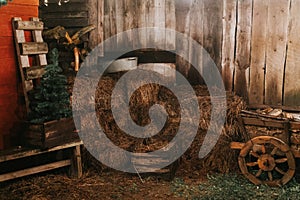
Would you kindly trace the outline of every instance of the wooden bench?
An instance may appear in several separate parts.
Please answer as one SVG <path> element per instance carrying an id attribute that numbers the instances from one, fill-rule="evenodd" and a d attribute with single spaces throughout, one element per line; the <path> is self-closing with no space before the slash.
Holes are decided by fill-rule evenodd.
<path id="1" fill-rule="evenodd" d="M 69 173 L 71 177 L 76 178 L 80 178 L 82 175 L 81 152 L 80 147 L 81 149 L 82 142 L 78 141 L 48 149 L 47 150 L 35 149 L 26 147 L 22 147 L 8 150 L 0 151 L 0 170 L 9 172 L 0 173 L 0 182 L 1 182 L 30 175 L 55 169 L 69 166 Z M 60 152 L 65 153 L 65 158 L 58 160 L 52 161 L 41 165 L 37 164 L 33 166 L 27 168 L 11 171 L 10 170 L 17 162 L 26 162 L 26 160 L 35 156 L 44 156 L 47 154 L 52 153 L 58 153 Z M 5 165 L 9 169 L 4 169 Z M 7 166 L 12 166 L 8 167 Z"/>

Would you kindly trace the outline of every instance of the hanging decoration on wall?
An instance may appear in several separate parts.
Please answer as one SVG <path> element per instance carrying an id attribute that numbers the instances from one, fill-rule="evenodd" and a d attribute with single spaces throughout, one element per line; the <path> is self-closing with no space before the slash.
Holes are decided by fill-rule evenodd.
<path id="1" fill-rule="evenodd" d="M 7 4 L 8 1 L 13 1 L 11 0 L 0 0 L 0 7 Z"/>
<path id="2" fill-rule="evenodd" d="M 64 1 L 60 0 L 57 2 L 60 7 L 62 5 L 62 1 L 64 3 L 67 3 L 71 0 L 62 0 Z M 47 6 L 48 6 L 49 1 L 48 0 L 44 0 L 44 5 Z M 2 0 L 0 0 L 0 1 L 1 1 Z"/>

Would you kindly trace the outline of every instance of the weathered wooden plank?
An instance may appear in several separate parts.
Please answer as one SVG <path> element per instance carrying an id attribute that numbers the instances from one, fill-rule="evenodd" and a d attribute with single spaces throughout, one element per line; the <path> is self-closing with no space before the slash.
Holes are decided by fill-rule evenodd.
<path id="1" fill-rule="evenodd" d="M 195 41 L 199 43 L 199 46 L 195 45 L 189 44 L 189 60 L 193 63 L 195 63 L 194 68 L 191 68 L 188 75 L 189 80 L 194 84 L 203 84 L 204 82 L 202 78 L 198 72 L 203 73 L 203 41 L 204 37 L 203 28 L 204 12 L 204 8 L 203 1 L 201 0 L 198 0 L 194 1 L 191 7 L 190 14 L 190 32 L 189 34 L 191 38 Z M 198 71 L 195 70 L 197 69 Z"/>
<path id="2" fill-rule="evenodd" d="M 130 30 L 137 27 L 137 22 L 135 18 L 135 15 L 136 1 L 130 0 L 124 0 L 124 31 L 128 32 L 125 35 L 126 46 L 128 45 L 129 48 L 133 48 L 133 44 L 136 39 L 134 36 L 132 31 Z"/>
<path id="3" fill-rule="evenodd" d="M 70 18 L 74 18 L 74 20 L 76 20 L 75 18 L 86 18 L 90 17 L 89 13 L 86 11 L 72 12 L 74 11 L 69 11 L 65 12 L 61 12 L 49 13 L 44 13 L 41 15 L 43 19 L 59 19 Z M 94 8 L 97 9 L 97 6 Z"/>
<path id="4" fill-rule="evenodd" d="M 212 1 L 210 0 L 204 0 L 203 3 L 204 7 L 203 30 L 204 36 L 203 41 L 203 45 L 206 50 L 214 61 L 220 72 L 221 72 L 221 63 L 222 41 L 222 34 L 223 26 L 222 28 L 223 8 L 223 0 Z M 207 61 L 204 61 L 204 66 L 206 62 Z"/>
<path id="5" fill-rule="evenodd" d="M 268 9 L 268 1 L 253 0 L 253 15 L 251 47 L 251 54 L 250 75 L 249 98 L 249 104 L 264 104 L 264 97 L 265 71 L 266 57 L 267 33 L 268 25 L 267 27 Z"/>
<path id="6" fill-rule="evenodd" d="M 39 21 L 14 21 L 16 29 L 23 30 L 43 30 L 44 26 L 44 23 Z"/>
<path id="7" fill-rule="evenodd" d="M 116 23 L 116 5 L 114 1 L 106 0 L 105 1 L 104 6 L 105 6 L 104 10 L 105 14 L 104 12 L 105 32 L 105 39 L 109 39 L 109 43 L 105 43 L 105 51 L 115 51 L 117 48 L 117 41 L 115 37 L 112 36 L 115 36 L 117 32 Z"/>
<path id="8" fill-rule="evenodd" d="M 269 119 L 257 118 L 243 117 L 243 121 L 245 125 L 248 125 L 263 126 L 277 128 L 285 128 L 285 126 L 286 122 L 283 121 L 281 122 L 277 120 Z"/>
<path id="9" fill-rule="evenodd" d="M 38 155 L 44 154 L 50 152 L 58 151 L 59 150 L 71 148 L 83 144 L 81 141 L 75 141 L 77 142 L 73 142 L 62 145 L 45 150 L 37 149 L 28 149 L 21 148 L 23 149 L 18 149 L 2 151 L 0 153 L 0 162 L 4 162 L 17 159 L 33 156 Z"/>
<path id="10" fill-rule="evenodd" d="M 48 52 L 48 48 L 47 43 L 43 43 L 42 41 L 42 43 L 30 42 L 25 42 L 27 43 L 22 43 L 21 46 L 21 51 L 23 55 L 27 55 L 42 54 L 46 54 Z"/>
<path id="11" fill-rule="evenodd" d="M 251 54 L 250 50 L 251 44 L 251 37 L 252 15 L 252 0 L 246 0 L 244 1 L 238 1 L 238 10 L 237 33 L 236 50 L 235 65 L 234 88 L 235 92 L 246 100 L 248 100 L 248 92 L 249 74 L 250 60 Z"/>
<path id="12" fill-rule="evenodd" d="M 24 69 L 25 77 L 26 80 L 31 80 L 39 78 L 41 78 L 45 72 L 45 68 L 42 66 L 34 66 L 30 67 L 22 68 Z"/>
<path id="13" fill-rule="evenodd" d="M 146 19 L 147 27 L 150 27 L 147 30 L 147 45 L 150 46 L 154 46 L 155 42 L 155 34 L 153 28 L 154 26 L 155 28 L 155 0 L 147 0 L 146 13 Z"/>
<path id="14" fill-rule="evenodd" d="M 65 28 L 74 27 L 72 28 L 77 27 L 79 28 L 90 25 L 89 24 L 88 21 L 88 19 L 84 18 L 76 18 L 76 20 L 68 18 L 64 18 L 66 19 L 44 19 L 45 26 L 49 28 L 55 27 L 59 25 L 65 27 Z"/>
<path id="15" fill-rule="evenodd" d="M 236 30 L 236 7 L 237 1 L 235 0 L 226 0 L 224 1 L 223 12 L 224 17 L 223 22 L 223 29 L 222 50 L 222 75 L 224 82 L 225 89 L 229 91 L 232 91 L 233 87 L 234 67 L 235 44 Z"/>
<path id="16" fill-rule="evenodd" d="M 284 72 L 284 66 L 286 58 L 287 33 L 288 27 L 288 20 L 289 12 L 290 0 L 278 0 L 269 4 L 268 11 L 268 29 L 267 36 L 268 40 L 267 43 L 267 48 L 266 73 L 265 96 L 265 104 L 281 105 L 282 103 L 283 78 Z"/>
<path id="17" fill-rule="evenodd" d="M 137 14 L 137 25 L 139 29 L 138 37 L 139 45 L 142 48 L 146 48 L 147 44 L 147 12 L 147 0 L 142 1 L 138 0 L 137 1 L 137 10 L 136 8 Z"/>
<path id="18" fill-rule="evenodd" d="M 155 13 L 154 20 L 154 26 L 159 29 L 157 29 L 154 34 L 154 43 L 156 48 L 159 49 L 165 49 L 166 37 L 165 26 L 166 28 L 166 12 L 165 14 L 166 8 L 166 1 L 164 0 L 154 0 Z"/>
<path id="19" fill-rule="evenodd" d="M 56 3 L 49 3 L 49 5 L 43 9 L 43 14 L 47 13 L 62 12 L 67 12 L 84 11 L 88 11 L 88 6 L 86 2 L 82 2 L 83 1 L 79 2 L 72 2 L 65 4 L 62 6 L 60 6 Z"/>
<path id="20" fill-rule="evenodd" d="M 300 5 L 300 1 L 292 0 L 291 4 L 290 23 L 288 37 L 288 47 L 286 63 L 285 71 L 284 86 L 284 105 L 291 106 L 300 106 L 300 80 L 300 72 L 299 68 L 300 64 L 300 43 L 299 39 L 300 35 L 300 11 L 299 13 Z"/>
<path id="21" fill-rule="evenodd" d="M 37 167 L 33 167 L 31 168 L 18 171 L 4 174 L 0 175 L 0 182 L 13 179 L 16 178 L 22 177 L 33 174 L 42 172 L 59 168 L 71 165 L 71 161 L 69 160 L 62 160 L 64 161 L 60 161 L 48 164 L 42 165 Z"/>
<path id="22" fill-rule="evenodd" d="M 172 0 L 166 0 L 166 8 L 165 12 L 166 16 L 166 21 L 165 23 L 166 29 L 174 30 L 174 32 L 170 31 L 166 31 L 166 36 L 165 34 L 166 39 L 165 43 L 167 44 L 165 46 L 166 50 L 175 50 L 176 46 L 176 32 L 175 34 L 176 27 L 176 23 L 175 6 L 175 2 Z"/>
<path id="23" fill-rule="evenodd" d="M 83 172 L 82 171 L 82 167 L 81 152 L 81 148 L 80 146 L 76 146 L 72 151 L 71 165 L 70 169 L 70 173 L 71 177 L 75 178 L 79 178 L 82 177 Z"/>
<path id="24" fill-rule="evenodd" d="M 189 36 L 190 20 L 190 13 L 191 1 L 175 1 L 176 24 L 176 31 L 177 31 L 188 36 Z M 176 37 L 176 49 L 178 56 L 176 58 L 176 62 L 177 66 L 176 66 L 178 70 L 183 76 L 188 77 L 188 75 L 190 68 L 190 64 L 184 59 L 180 56 L 179 55 L 186 55 L 184 56 L 188 58 L 189 54 L 189 45 L 188 40 L 180 40 Z"/>
<path id="25" fill-rule="evenodd" d="M 117 34 L 122 33 L 124 30 L 124 17 L 125 19 L 124 1 L 122 0 L 115 0 L 116 6 L 116 28 Z M 121 48 L 119 47 L 124 47 L 124 45 L 125 39 L 123 34 L 121 34 L 117 39 L 117 45 L 119 50 Z"/>

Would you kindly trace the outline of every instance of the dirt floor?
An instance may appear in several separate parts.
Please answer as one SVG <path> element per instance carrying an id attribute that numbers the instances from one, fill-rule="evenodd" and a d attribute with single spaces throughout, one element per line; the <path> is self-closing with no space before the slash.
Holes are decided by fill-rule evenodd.
<path id="1" fill-rule="evenodd" d="M 169 174 L 141 174 L 141 178 L 136 174 L 132 174 L 117 172 L 113 170 L 107 169 L 103 171 L 98 171 L 94 169 L 85 170 L 83 177 L 80 179 L 70 179 L 67 175 L 65 170 L 58 170 L 48 173 L 30 176 L 24 178 L 3 183 L 1 183 L 0 192 L 0 199 L 5 200 L 16 199 L 37 200 L 46 200 L 59 199 L 68 200 L 79 199 L 83 200 L 98 199 L 176 199 L 187 199 L 178 195 L 181 191 L 175 191 L 175 187 L 174 183 L 178 180 L 182 181 L 190 187 L 194 185 L 195 186 L 204 181 L 206 181 L 206 174 L 202 173 L 197 175 L 189 176 L 185 170 L 182 168 L 177 171 L 175 179 L 171 180 L 169 178 Z"/>

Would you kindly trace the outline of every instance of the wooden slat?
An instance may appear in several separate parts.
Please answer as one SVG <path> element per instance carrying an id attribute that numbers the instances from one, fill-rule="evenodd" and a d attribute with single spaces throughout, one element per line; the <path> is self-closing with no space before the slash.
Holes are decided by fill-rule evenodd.
<path id="1" fill-rule="evenodd" d="M 125 38 L 126 43 L 124 44 L 130 48 L 133 48 L 133 44 L 136 39 L 131 30 L 137 27 L 137 22 L 135 18 L 135 15 L 136 1 L 132 0 L 122 0 L 124 1 L 123 6 L 124 4 L 124 31 L 126 31 Z"/>
<path id="2" fill-rule="evenodd" d="M 203 1 L 201 0 L 196 0 L 198 1 L 194 1 L 191 7 L 190 14 L 190 25 L 189 23 L 190 32 L 189 34 L 191 38 L 195 41 L 199 43 L 199 46 L 195 45 L 189 44 L 189 51 L 188 49 L 189 56 L 189 60 L 193 63 L 195 63 L 194 67 L 195 69 L 192 68 L 190 69 L 188 79 L 194 83 L 199 83 L 199 80 L 203 82 L 198 72 L 203 73 L 203 40 L 204 36 L 203 32 L 204 8 Z M 196 69 L 198 70 L 199 71 L 194 70 Z"/>
<path id="3" fill-rule="evenodd" d="M 71 11 L 63 12 L 57 13 L 59 12 L 49 13 L 44 13 L 42 9 L 41 14 L 41 16 L 46 19 L 46 18 L 49 19 L 56 19 L 73 18 L 75 21 L 77 17 L 78 18 L 88 18 L 89 16 L 87 11 L 80 11 L 76 12 L 75 10 L 75 12 Z M 94 8 L 97 9 L 97 6 Z M 88 3 L 87 3 L 88 5 L 90 4 Z"/>
<path id="4" fill-rule="evenodd" d="M 155 0 L 147 0 L 147 4 L 146 11 L 147 9 L 146 18 L 147 27 L 149 27 L 149 29 L 147 31 L 147 45 L 149 46 L 153 46 L 155 43 L 155 34 L 152 28 L 155 26 Z"/>
<path id="5" fill-rule="evenodd" d="M 70 171 L 70 175 L 75 178 L 81 178 L 83 174 L 82 168 L 81 151 L 80 146 L 76 146 L 73 150 L 72 155 L 71 162 L 72 160 Z"/>
<path id="6" fill-rule="evenodd" d="M 31 55 L 42 54 L 46 54 L 48 51 L 48 47 L 47 43 L 42 42 L 36 43 L 38 42 L 25 42 L 27 43 L 22 43 L 21 46 L 21 53 L 24 55 Z"/>
<path id="7" fill-rule="evenodd" d="M 45 72 L 45 67 L 41 66 L 34 66 L 30 67 L 22 68 L 24 69 L 25 77 L 26 80 L 31 80 L 39 78 L 41 78 Z"/>
<path id="8" fill-rule="evenodd" d="M 252 16 L 252 0 L 246 0 L 244 1 L 238 1 L 238 11 L 237 32 L 236 51 L 235 66 L 234 87 L 234 91 L 241 96 L 246 100 L 248 99 L 248 84 L 249 78 L 250 56 L 251 33 L 252 18 L 248 16 Z"/>
<path id="9" fill-rule="evenodd" d="M 124 17 L 125 19 L 124 12 L 125 14 L 124 5 L 124 1 L 122 0 L 115 0 L 116 8 L 116 28 L 117 34 L 122 33 L 124 30 Z M 119 36 L 118 36 L 117 40 L 117 44 L 118 50 L 120 47 L 124 47 L 124 45 L 125 39 L 123 34 Z"/>
<path id="10" fill-rule="evenodd" d="M 166 42 L 165 40 L 166 46 L 166 50 L 175 50 L 176 46 L 176 32 L 175 34 L 176 27 L 176 23 L 175 6 L 175 2 L 172 0 L 166 0 L 166 11 L 165 9 L 166 17 L 166 29 L 170 29 L 175 31 L 174 32 L 168 31 L 166 33 Z"/>
<path id="11" fill-rule="evenodd" d="M 226 0 L 224 1 L 223 12 L 224 17 L 223 22 L 223 32 L 222 53 L 222 75 L 224 82 L 225 89 L 232 92 L 233 86 L 234 62 L 235 47 L 236 21 L 236 7 L 237 1 L 235 0 Z"/>
<path id="12" fill-rule="evenodd" d="M 222 28 L 223 8 L 223 0 L 219 0 L 213 1 L 209 0 L 205 0 L 203 1 L 204 5 L 203 32 L 204 34 L 203 45 L 206 50 L 214 61 L 216 65 L 220 71 L 221 73 L 221 63 L 222 41 L 222 32 L 223 26 Z M 207 60 L 206 62 L 204 59 L 204 65 L 206 65 Z M 206 73 L 207 76 L 210 73 Z M 215 76 L 211 78 L 215 79 Z M 207 68 L 207 70 L 211 70 L 209 69 Z"/>
<path id="13" fill-rule="evenodd" d="M 267 28 L 268 6 L 268 1 L 253 0 L 253 20 L 252 29 L 251 50 L 251 54 L 250 75 L 249 98 L 249 104 L 264 104 L 264 89 L 265 79 L 264 75 L 265 71 L 266 53 L 266 48 L 267 32 L 268 26 Z"/>
<path id="14" fill-rule="evenodd" d="M 117 42 L 115 37 L 112 37 L 117 34 L 116 23 L 116 5 L 114 1 L 111 1 L 105 0 L 104 7 L 105 5 L 104 12 L 104 20 L 105 26 L 104 24 L 105 30 L 105 39 L 109 39 L 110 43 L 106 42 L 105 45 L 105 51 L 115 51 L 117 48 Z"/>
<path id="15" fill-rule="evenodd" d="M 286 55 L 287 35 L 290 0 L 278 0 L 269 4 L 268 11 L 268 28 L 267 39 L 268 37 L 267 50 L 266 73 L 265 96 L 265 104 L 282 105 L 283 78 Z"/>
<path id="16" fill-rule="evenodd" d="M 243 117 L 243 121 L 245 125 L 249 125 L 262 126 L 268 127 L 281 128 L 285 128 L 285 126 L 286 122 L 281 122 L 277 120 L 269 119 L 249 118 L 251 117 Z"/>
<path id="17" fill-rule="evenodd" d="M 166 0 L 154 0 L 155 11 L 154 22 L 154 26 L 159 29 L 156 30 L 154 34 L 155 47 L 159 49 L 165 49 L 166 39 L 166 34 L 165 30 L 166 24 L 166 12 L 165 14 L 166 8 Z"/>
<path id="18" fill-rule="evenodd" d="M 71 18 L 66 18 L 64 19 L 44 19 L 45 26 L 49 28 L 55 27 L 59 25 L 64 27 L 67 28 L 81 28 L 89 25 L 88 20 L 89 19 L 83 18 L 76 18 L 76 20 L 75 20 Z"/>
<path id="19" fill-rule="evenodd" d="M 69 160 L 62 160 L 64 161 L 60 161 L 48 164 L 42 165 L 37 167 L 33 167 L 31 168 L 18 171 L 5 174 L 1 175 L 0 176 L 0 182 L 13 179 L 16 178 L 22 177 L 33 174 L 38 173 L 55 169 L 71 165 L 71 161 Z"/>
<path id="20" fill-rule="evenodd" d="M 300 35 L 299 29 L 300 31 L 300 11 L 299 13 L 300 5 L 300 1 L 294 0 L 291 2 L 291 6 L 290 21 L 288 37 L 288 47 L 286 63 L 285 71 L 284 88 L 284 100 L 283 98 L 284 105 L 291 106 L 300 106 L 300 81 L 294 81 L 296 80 L 300 80 L 300 72 L 299 68 L 300 64 L 300 43 L 299 39 Z"/>
<path id="21" fill-rule="evenodd" d="M 141 47 L 142 48 L 146 48 L 147 44 L 147 28 L 146 30 L 147 24 L 147 0 L 141 1 L 138 0 L 137 3 L 137 10 L 136 8 L 137 14 L 137 20 L 138 28 L 141 28 L 139 32 L 138 38 L 139 42 L 139 44 Z"/>
<path id="22" fill-rule="evenodd" d="M 300 122 L 290 122 L 290 129 L 293 130 L 300 130 Z"/>
<path id="23" fill-rule="evenodd" d="M 18 149 L 11 151 L 12 150 L 1 151 L 0 154 L 0 162 L 3 162 L 18 159 L 32 156 L 37 155 L 44 154 L 50 152 L 58 151 L 59 150 L 71 148 L 83 144 L 80 140 L 80 142 L 76 141 L 78 142 L 73 142 L 62 145 L 45 150 L 37 149 Z"/>
<path id="24" fill-rule="evenodd" d="M 23 30 L 43 30 L 44 26 L 44 23 L 39 21 L 16 21 L 15 23 L 14 21 L 16 29 Z"/>
<path id="25" fill-rule="evenodd" d="M 176 31 L 180 32 L 181 33 L 189 35 L 190 16 L 190 12 L 191 2 L 189 1 L 175 1 L 175 5 L 176 11 L 175 9 L 176 15 Z M 177 37 L 176 42 L 176 47 L 177 55 L 181 55 L 187 57 L 188 59 L 189 53 L 189 47 L 188 40 L 180 41 Z M 185 61 L 181 56 L 177 56 L 176 59 L 177 68 L 178 70 L 183 76 L 188 77 L 189 72 L 190 68 L 190 64 Z"/>

